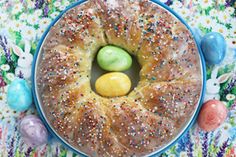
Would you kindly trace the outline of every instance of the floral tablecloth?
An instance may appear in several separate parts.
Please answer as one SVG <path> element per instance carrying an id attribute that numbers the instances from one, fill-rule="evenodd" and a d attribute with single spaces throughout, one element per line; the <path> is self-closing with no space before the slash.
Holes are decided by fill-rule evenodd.
<path id="1" fill-rule="evenodd" d="M 8 107 L 6 100 L 6 92 L 8 86 L 14 78 L 19 77 L 24 78 L 24 74 L 15 75 L 15 69 L 21 67 L 18 64 L 18 57 L 12 50 L 11 45 L 16 44 L 24 51 L 25 40 L 31 41 L 30 53 L 34 54 L 38 42 L 42 34 L 53 19 L 73 1 L 69 0 L 0 0 L 0 157 L 42 156 L 46 156 L 50 157 L 59 156 L 71 157 L 76 155 L 64 147 L 55 139 L 51 137 L 48 144 L 36 148 L 32 148 L 23 143 L 18 131 L 18 123 L 26 114 L 37 114 L 34 107 L 25 112 L 16 112 Z M 161 156 L 176 157 L 180 156 L 215 157 L 222 157 L 223 156 L 232 157 L 236 156 L 236 66 L 236 4 L 235 0 L 178 0 L 161 0 L 182 16 L 188 23 L 192 27 L 199 28 L 203 34 L 213 31 L 222 33 L 226 40 L 228 45 L 225 59 L 219 66 L 207 66 L 207 79 L 210 79 L 212 71 L 217 68 L 217 78 L 223 75 L 227 74 L 227 78 L 219 84 L 220 90 L 215 93 L 220 95 L 220 100 L 223 101 L 229 110 L 228 118 L 223 125 L 215 131 L 209 133 L 201 131 L 196 123 L 185 136 L 175 145 Z"/>

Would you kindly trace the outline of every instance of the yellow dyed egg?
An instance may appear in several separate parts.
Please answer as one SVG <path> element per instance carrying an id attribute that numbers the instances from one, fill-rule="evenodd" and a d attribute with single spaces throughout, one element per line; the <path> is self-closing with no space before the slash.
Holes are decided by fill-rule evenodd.
<path id="1" fill-rule="evenodd" d="M 103 96 L 108 97 L 122 96 L 126 95 L 129 91 L 131 87 L 131 82 L 129 78 L 126 74 L 119 72 L 112 72 L 105 74 L 98 78 L 95 83 L 95 86 L 97 93 Z"/>

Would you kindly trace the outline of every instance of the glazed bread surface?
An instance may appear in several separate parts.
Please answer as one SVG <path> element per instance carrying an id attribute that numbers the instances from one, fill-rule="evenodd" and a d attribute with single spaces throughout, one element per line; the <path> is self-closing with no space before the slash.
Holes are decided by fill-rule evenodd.
<path id="1" fill-rule="evenodd" d="M 189 121 L 196 110 L 202 88 L 202 78 L 201 63 L 197 47 L 191 33 L 185 25 L 164 8 L 150 1 L 116 0 L 89 0 L 67 11 L 54 26 L 52 26 L 42 46 L 38 61 L 36 80 L 37 84 L 37 91 L 40 98 L 40 103 L 47 120 L 50 125 L 65 141 L 76 149 L 90 156 L 144 156 L 158 150 L 163 147 L 176 137 L 183 129 Z M 101 97 L 92 90 L 90 84 L 92 63 L 98 50 L 105 45 L 115 45 L 124 49 L 132 55 L 136 57 L 141 67 L 140 74 L 140 80 L 137 86 L 126 96 L 110 98 Z"/>

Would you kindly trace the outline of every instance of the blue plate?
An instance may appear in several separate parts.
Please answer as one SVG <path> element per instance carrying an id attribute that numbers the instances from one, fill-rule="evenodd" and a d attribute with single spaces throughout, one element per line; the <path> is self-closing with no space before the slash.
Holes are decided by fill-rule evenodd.
<path id="1" fill-rule="evenodd" d="M 42 108 L 40 104 L 39 103 L 39 98 L 37 94 L 36 76 L 36 72 L 38 60 L 41 48 L 44 41 L 50 30 L 50 29 L 62 16 L 64 14 L 69 10 L 87 1 L 85 0 L 79 0 L 68 7 L 52 22 L 44 33 L 39 42 L 37 48 L 34 58 L 32 70 L 32 80 L 33 96 L 35 101 L 36 107 L 41 118 L 47 128 L 51 133 L 53 135 L 63 143 L 63 144 L 74 152 L 82 156 L 87 156 L 86 154 L 75 148 L 66 141 L 61 137 L 59 135 L 50 125 L 46 118 Z M 205 92 L 206 72 L 205 62 L 203 56 L 203 55 L 198 42 L 197 43 L 193 32 L 191 29 L 183 19 L 175 12 L 167 6 L 164 4 L 156 0 L 149 0 L 160 6 L 168 11 L 179 20 L 190 30 L 197 45 L 199 53 L 201 65 L 202 75 L 202 88 L 200 98 L 198 102 L 198 105 L 195 111 L 190 119 L 180 133 L 178 133 L 176 137 L 169 142 L 169 143 L 162 147 L 158 150 L 148 155 L 149 156 L 157 156 L 161 154 L 163 152 L 167 150 L 175 144 L 191 127 L 194 123 L 197 117 L 203 101 L 203 97 Z"/>

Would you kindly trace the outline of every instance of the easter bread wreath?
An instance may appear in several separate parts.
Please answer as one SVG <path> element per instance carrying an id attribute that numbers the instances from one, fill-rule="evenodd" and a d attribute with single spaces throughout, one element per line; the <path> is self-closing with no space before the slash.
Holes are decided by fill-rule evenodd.
<path id="1" fill-rule="evenodd" d="M 197 47 L 190 31 L 183 23 L 164 8 L 150 1 L 116 0 L 91 0 L 83 3 L 70 9 L 52 26 L 41 47 L 41 53 L 38 59 L 36 74 L 37 92 L 40 98 L 41 105 L 44 113 L 50 125 L 65 141 L 75 148 L 90 156 L 143 156 L 155 151 L 173 139 L 181 130 L 189 120 L 196 108 L 201 94 L 202 86 L 202 76 L 201 63 Z M 99 49 L 107 45 L 114 45 L 125 50 L 135 57 L 136 57 L 141 67 L 139 75 L 140 80 L 137 86 L 125 96 L 115 97 L 104 97 L 97 94 L 92 90 L 90 84 L 92 63 Z"/>

